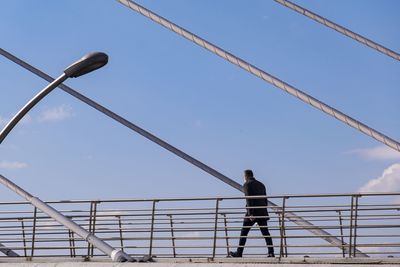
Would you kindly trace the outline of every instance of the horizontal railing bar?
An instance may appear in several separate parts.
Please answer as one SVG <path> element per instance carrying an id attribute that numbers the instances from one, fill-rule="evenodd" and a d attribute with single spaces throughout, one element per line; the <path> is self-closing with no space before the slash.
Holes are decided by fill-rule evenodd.
<path id="1" fill-rule="evenodd" d="M 150 213 L 136 214 L 121 214 L 116 212 L 115 214 L 100 214 L 103 212 L 99 211 L 98 218 L 105 217 L 111 217 L 120 216 L 127 217 L 132 216 L 145 217 L 151 215 L 150 210 L 147 211 Z M 161 213 L 157 210 L 156 216 L 180 215 L 204 215 L 215 214 L 210 208 L 210 212 L 198 212 L 176 213 Z M 339 211 L 343 212 L 347 211 L 351 211 L 351 209 L 347 210 L 328 209 L 308 210 L 291 210 L 289 207 L 288 210 L 295 212 L 311 212 L 309 213 L 318 212 L 335 212 Z M 375 211 L 373 210 L 382 211 L 388 211 L 386 210 L 398 211 L 400 208 L 400 204 L 397 208 L 364 208 L 360 207 L 358 211 Z M 33 217 L 23 217 L 17 216 L 19 217 L 0 217 L 0 221 L 13 220 L 27 220 L 25 221 L 33 220 Z M 70 215 L 66 214 L 66 216 L 76 218 L 88 218 L 90 215 Z M 218 214 L 242 214 L 245 212 L 224 212 L 222 211 Z M 46 220 L 51 218 L 47 216 L 37 216 L 37 220 L 38 219 Z M 264 208 L 267 206 L 260 206 L 251 208 L 255 209 L 260 208 Z M 281 213 L 272 211 L 271 211 L 271 213 Z M 239 208 L 236 210 L 244 210 Z M 184 210 L 190 210 L 189 208 Z M 197 210 L 196 208 L 191 210 Z M 343 216 L 347 216 L 344 213 Z M 222 207 L 221 210 L 224 210 Z M 64 211 L 59 211 L 62 212 Z"/>
<path id="2" fill-rule="evenodd" d="M 68 241 L 68 238 L 36 238 L 34 242 L 61 242 Z M 211 240 L 214 238 L 211 236 L 200 237 L 196 236 L 190 236 L 180 237 L 178 236 L 174 238 L 177 240 L 186 240 L 190 239 L 191 240 L 195 239 L 202 240 Z M 323 235 L 314 237 L 315 236 L 295 235 L 285 235 L 284 237 L 296 239 L 309 238 L 314 239 L 318 238 L 327 237 Z M 374 237 L 378 238 L 385 237 L 389 237 L 393 238 L 400 237 L 400 235 L 360 235 L 357 237 Z M 133 238 L 126 237 L 121 240 L 150 240 L 147 236 L 143 237 L 131 237 Z M 6 239 L 1 241 L 4 243 L 14 243 L 23 239 Z M 121 239 L 117 236 L 113 237 L 107 237 L 103 239 L 107 240 L 119 240 Z M 155 237 L 154 240 L 170 240 L 170 237 Z M 236 239 L 241 237 L 239 236 L 235 237 L 217 237 L 217 239 Z M 249 239 L 262 239 L 266 236 L 259 235 L 261 236 L 249 237 Z M 400 243 L 392 243 L 388 245 L 386 243 L 382 246 L 392 246 L 397 245 L 395 246 L 400 246 Z M 383 245 L 375 244 L 369 244 L 373 246 L 381 246 Z M 271 238 L 278 238 L 281 236 L 276 236 L 272 235 Z M 358 245 L 362 246 L 364 245 L 368 245 L 368 244 L 360 243 Z M 75 241 L 85 241 L 81 239 Z M 344 237 L 348 237 L 346 234 Z M 29 239 L 25 239 L 28 241 Z"/>
<path id="3" fill-rule="evenodd" d="M 89 203 L 93 202 L 102 203 L 127 202 L 151 202 L 155 201 L 159 202 L 166 201 L 176 201 L 211 200 L 222 199 L 226 200 L 258 198 L 265 198 L 265 196 L 250 196 L 246 197 L 240 196 L 228 196 L 224 197 L 209 197 L 187 198 L 161 198 L 163 199 L 156 198 L 134 199 L 116 199 L 94 200 L 70 200 L 48 201 L 44 202 L 48 204 L 52 204 L 83 203 Z M 272 199 L 281 198 L 279 199 L 287 198 L 285 199 L 294 198 L 319 198 L 323 197 L 327 198 L 338 197 L 345 197 L 382 196 L 393 196 L 400 195 L 400 192 L 390 192 L 386 193 L 359 193 L 337 194 L 296 194 L 280 195 L 276 195 L 268 196 L 269 199 L 274 198 Z M 0 205 L 6 205 L 11 203 L 15 205 L 22 204 L 28 205 L 29 202 L 20 201 L 22 202 L 0 202 Z"/>
<path id="4" fill-rule="evenodd" d="M 69 233 L 65 229 L 59 228 L 53 228 L 46 226 L 37 227 L 36 231 L 38 232 L 37 234 L 58 234 Z M 360 224 L 356 227 L 363 228 L 400 228 L 400 224 Z M 211 231 L 215 228 L 200 228 L 199 227 L 193 228 L 174 227 L 173 229 L 176 229 L 176 231 L 185 230 L 193 230 L 208 229 Z M 112 231 L 116 232 L 119 231 L 119 228 L 106 228 L 98 227 L 97 230 L 98 232 L 107 231 Z M 125 228 L 125 232 L 133 230 L 149 231 L 151 227 L 141 228 L 133 227 L 131 228 Z M 218 230 L 223 231 L 221 230 L 228 229 L 240 229 L 244 227 L 240 226 L 229 226 L 227 227 L 218 227 Z M 158 231 L 167 231 L 171 230 L 171 227 L 157 227 L 153 230 Z M 322 225 L 321 228 L 328 229 L 326 228 L 333 229 L 339 229 L 341 226 Z M 286 226 L 285 230 L 294 229 L 298 229 L 300 230 L 304 228 L 294 225 L 292 226 Z M 269 229 L 279 229 L 279 226 L 268 226 Z M 347 229 L 351 226 L 344 224 L 341 227 L 344 229 Z M 26 232 L 26 235 L 29 236 L 30 232 Z M 21 233 L 15 233 L 15 235 L 21 235 Z M 243 228 L 253 228 L 249 226 Z M 9 234 L 0 234 L 3 235 L 11 235 Z M 308 227 L 312 229 L 312 226 Z M 45 232 L 39 232 L 43 230 Z M 167 225 L 166 223 L 162 225 Z M 52 232 L 49 231 L 52 230 Z"/>
<path id="5" fill-rule="evenodd" d="M 367 215 L 359 214 L 358 216 L 359 220 L 391 220 L 399 219 L 400 215 L 392 214 L 387 214 L 381 215 L 377 214 L 375 215 L 371 214 Z M 317 215 L 315 216 L 302 216 L 305 218 L 315 221 L 335 221 L 336 218 L 337 220 L 337 216 L 331 215 Z M 206 217 L 208 218 L 200 217 L 202 218 L 194 217 L 188 217 L 184 218 L 175 219 L 177 223 L 184 223 L 185 220 L 206 220 L 213 221 L 212 217 Z M 108 220 L 103 220 L 102 218 L 98 218 L 99 225 L 109 225 L 113 223 L 102 223 L 110 221 L 114 222 L 115 218 Z M 241 219 L 244 217 L 226 217 L 229 222 L 234 222 L 231 220 L 237 219 Z M 37 225 L 37 227 L 62 226 L 55 223 L 51 225 Z M 9 228 L 11 229 L 15 227 L 14 225 L 6 225 L 0 227 L 0 229 L 5 228 Z M 156 218 L 157 221 L 168 221 L 168 218 Z M 132 219 L 132 221 L 142 220 L 146 221 L 150 221 L 150 217 L 145 219 Z M 332 218 L 328 219 L 319 220 L 312 218 Z M 345 220 L 348 216 L 342 215 L 342 219 Z M 51 221 L 43 221 L 38 219 L 39 222 L 49 222 Z M 20 221 L 15 221 L 15 223 L 20 223 Z M 74 220 L 78 222 L 82 220 Z M 129 219 L 124 220 L 129 222 Z M 391 216 L 393 218 L 387 218 Z M 82 226 L 86 226 L 83 223 Z M 172 216 L 175 214 L 171 214 Z M 9 222 L 11 221 L 6 221 Z"/>

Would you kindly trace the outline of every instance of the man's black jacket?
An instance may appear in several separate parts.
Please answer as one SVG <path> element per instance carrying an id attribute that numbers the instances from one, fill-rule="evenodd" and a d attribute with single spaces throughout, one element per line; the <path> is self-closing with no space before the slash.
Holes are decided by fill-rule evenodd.
<path id="1" fill-rule="evenodd" d="M 247 199 L 246 202 L 246 207 L 248 207 L 247 211 L 246 216 L 265 216 L 266 219 L 269 220 L 267 208 L 249 208 L 252 207 L 266 206 L 268 205 L 267 198 L 258 198 L 254 199 Z M 266 195 L 266 189 L 263 183 L 262 183 L 254 178 L 250 178 L 244 185 L 244 190 L 245 196 L 257 196 Z"/>

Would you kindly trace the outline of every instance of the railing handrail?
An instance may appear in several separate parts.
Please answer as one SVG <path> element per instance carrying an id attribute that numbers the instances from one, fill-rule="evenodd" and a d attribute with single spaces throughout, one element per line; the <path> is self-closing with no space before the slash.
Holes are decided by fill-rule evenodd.
<path id="1" fill-rule="evenodd" d="M 149 202 L 156 201 L 160 202 L 165 201 L 188 201 L 215 200 L 219 199 L 223 200 L 246 199 L 256 199 L 260 198 L 277 199 L 284 198 L 288 199 L 293 198 L 308 198 L 331 197 L 352 197 L 375 196 L 394 196 L 399 195 L 400 197 L 400 192 L 377 192 L 373 193 L 367 192 L 369 193 L 337 193 L 315 194 L 296 194 L 274 195 L 247 196 L 221 196 L 199 197 L 182 197 L 160 198 L 138 198 L 104 199 L 91 199 L 83 200 L 85 199 L 75 200 L 56 200 L 42 201 L 48 204 L 62 204 L 75 203 L 73 204 L 95 202 L 100 203 L 123 202 Z M 10 202 L 0 202 L 0 205 L 8 205 L 31 204 L 26 201 L 12 201 Z"/>

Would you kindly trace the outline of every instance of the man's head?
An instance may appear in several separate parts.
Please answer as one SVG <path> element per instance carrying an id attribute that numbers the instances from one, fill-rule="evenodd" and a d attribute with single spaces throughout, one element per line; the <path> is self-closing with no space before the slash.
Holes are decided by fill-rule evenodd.
<path id="1" fill-rule="evenodd" d="M 252 170 L 248 169 L 244 171 L 244 177 L 245 181 L 247 181 L 252 178 L 254 178 L 254 175 Z"/>

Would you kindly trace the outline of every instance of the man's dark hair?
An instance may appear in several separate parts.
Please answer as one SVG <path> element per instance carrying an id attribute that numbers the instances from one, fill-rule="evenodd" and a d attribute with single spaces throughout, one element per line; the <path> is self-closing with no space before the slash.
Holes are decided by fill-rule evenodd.
<path id="1" fill-rule="evenodd" d="M 254 177 L 253 172 L 252 170 L 248 169 L 244 171 L 246 177 Z"/>

